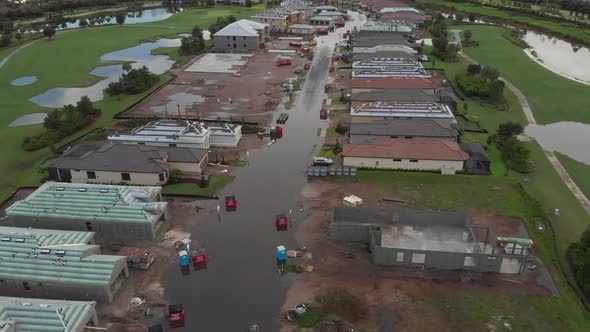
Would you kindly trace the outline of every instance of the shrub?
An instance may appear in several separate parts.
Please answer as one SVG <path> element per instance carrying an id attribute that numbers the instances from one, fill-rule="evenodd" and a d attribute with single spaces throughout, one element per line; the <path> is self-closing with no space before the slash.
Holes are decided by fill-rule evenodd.
<path id="1" fill-rule="evenodd" d="M 171 184 L 176 184 L 181 182 L 183 175 L 182 171 L 181 171 L 178 169 L 171 169 L 169 173 L 169 178 L 168 183 Z"/>
<path id="2" fill-rule="evenodd" d="M 106 89 L 107 93 L 112 96 L 122 94 L 137 94 L 149 90 L 155 83 L 159 81 L 159 77 L 157 75 L 150 73 L 146 66 L 144 66 L 140 69 L 133 69 L 126 73 L 123 73 L 119 81 L 110 83 Z"/>

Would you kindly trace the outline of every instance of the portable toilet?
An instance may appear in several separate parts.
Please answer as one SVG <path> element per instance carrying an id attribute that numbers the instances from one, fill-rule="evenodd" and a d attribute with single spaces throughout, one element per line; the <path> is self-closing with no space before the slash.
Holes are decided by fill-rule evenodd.
<path id="1" fill-rule="evenodd" d="M 282 245 L 277 247 L 277 261 L 282 262 L 286 261 L 287 256 L 287 252 L 286 248 Z"/>
<path id="2" fill-rule="evenodd" d="M 183 250 L 178 252 L 179 258 L 179 263 L 181 267 L 184 267 L 189 266 L 189 256 L 187 251 L 185 250 Z"/>

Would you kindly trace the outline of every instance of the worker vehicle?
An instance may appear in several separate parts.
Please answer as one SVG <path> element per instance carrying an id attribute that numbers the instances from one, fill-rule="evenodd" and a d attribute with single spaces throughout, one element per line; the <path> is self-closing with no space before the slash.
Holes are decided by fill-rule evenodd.
<path id="1" fill-rule="evenodd" d="M 315 40 L 311 40 L 309 43 L 309 46 L 312 47 L 317 45 L 317 41 L 314 39 Z"/>
<path id="2" fill-rule="evenodd" d="M 336 22 L 334 25 L 335 27 L 340 28 L 344 27 L 345 25 L 345 23 L 343 22 Z"/>
<path id="3" fill-rule="evenodd" d="M 307 309 L 305 304 L 300 304 L 287 311 L 287 315 L 286 317 L 289 321 L 293 321 L 302 316 L 307 312 Z"/>
<path id="4" fill-rule="evenodd" d="M 282 66 L 291 65 L 292 63 L 292 59 L 289 57 L 282 56 L 278 56 L 277 58 L 276 56 L 275 62 L 277 66 Z"/>
<path id="5" fill-rule="evenodd" d="M 171 327 L 180 327 L 184 325 L 185 315 L 184 311 L 183 306 L 182 304 L 172 304 L 168 306 L 168 320 Z"/>
<path id="6" fill-rule="evenodd" d="M 303 70 L 304 70 L 302 66 L 298 66 L 296 67 L 295 67 L 293 71 L 295 74 L 299 74 L 303 72 Z"/>
<path id="7" fill-rule="evenodd" d="M 233 212 L 237 210 L 237 201 L 235 197 L 236 196 L 226 196 L 225 201 L 226 212 Z"/>
<path id="8" fill-rule="evenodd" d="M 328 158 L 322 157 L 314 157 L 312 162 L 313 166 L 330 166 L 333 164 L 333 160 Z"/>
<path id="9" fill-rule="evenodd" d="M 329 32 L 326 30 L 318 30 L 317 34 L 320 36 L 328 35 Z"/>
<path id="10" fill-rule="evenodd" d="M 288 229 L 288 219 L 286 215 L 282 214 L 279 214 L 276 216 L 275 223 L 277 231 L 287 231 Z"/>

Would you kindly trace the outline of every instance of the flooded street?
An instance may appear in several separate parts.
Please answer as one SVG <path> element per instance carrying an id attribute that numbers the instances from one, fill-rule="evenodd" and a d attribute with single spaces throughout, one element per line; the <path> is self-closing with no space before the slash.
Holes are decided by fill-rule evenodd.
<path id="1" fill-rule="evenodd" d="M 525 134 L 537 140 L 540 145 L 545 149 L 551 151 L 559 152 L 568 156 L 573 159 L 590 166 L 590 150 L 587 143 L 590 142 L 590 125 L 576 122 L 560 122 L 547 125 L 528 125 L 525 129 Z"/>
<path id="2" fill-rule="evenodd" d="M 276 249 L 280 244 L 292 249 L 296 244 L 294 227 L 287 232 L 277 232 L 274 224 L 275 214 L 293 212 L 293 226 L 304 220 L 308 214 L 307 210 L 300 211 L 300 192 L 306 180 L 304 171 L 323 139 L 317 136 L 317 128 L 327 127 L 327 121 L 319 120 L 319 113 L 324 97 L 323 88 L 327 78 L 333 46 L 338 42 L 338 36 L 358 21 L 349 23 L 346 28 L 319 39 L 315 57 L 307 79 L 294 108 L 289 111 L 289 120 L 284 126 L 284 138 L 269 147 L 251 152 L 249 165 L 242 168 L 234 182 L 219 193 L 220 201 L 208 203 L 211 211 L 200 214 L 190 230 L 193 238 L 206 248 L 209 256 L 208 270 L 182 275 L 177 264 L 173 264 L 167 272 L 163 283 L 169 303 L 184 303 L 186 315 L 186 326 L 176 331 L 241 331 L 253 324 L 259 324 L 262 331 L 278 331 L 280 309 L 287 291 L 295 275 L 291 273 L 281 277 L 277 272 Z M 235 195 L 238 202 L 237 212 L 228 213 L 223 210 L 223 199 L 227 195 Z M 215 210 L 216 204 L 222 205 L 219 220 Z"/>

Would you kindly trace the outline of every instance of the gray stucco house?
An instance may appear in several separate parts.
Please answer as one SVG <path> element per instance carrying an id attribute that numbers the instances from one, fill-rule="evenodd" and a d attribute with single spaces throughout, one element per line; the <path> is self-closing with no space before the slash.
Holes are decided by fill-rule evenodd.
<path id="1" fill-rule="evenodd" d="M 268 32 L 268 25 L 244 19 L 243 19 L 228 25 L 213 35 L 215 51 L 256 51 L 267 40 Z"/>

